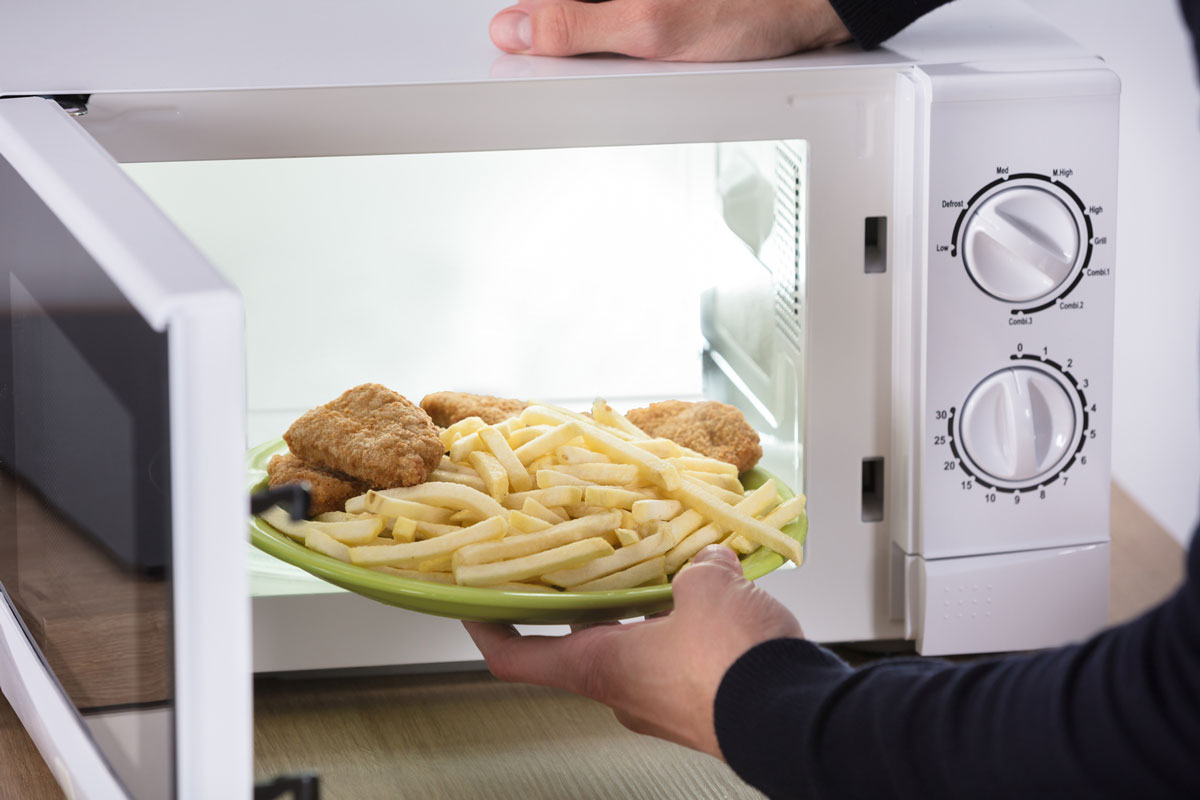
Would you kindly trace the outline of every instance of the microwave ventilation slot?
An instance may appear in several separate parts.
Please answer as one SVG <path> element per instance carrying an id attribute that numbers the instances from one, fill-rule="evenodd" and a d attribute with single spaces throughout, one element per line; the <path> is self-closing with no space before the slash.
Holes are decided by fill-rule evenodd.
<path id="1" fill-rule="evenodd" d="M 776 146 L 775 189 L 775 219 L 770 238 L 763 252 L 763 261 L 770 270 L 774 280 L 776 317 L 780 331 L 797 350 L 802 350 L 802 326 L 804 294 L 804 202 L 806 190 L 804 183 L 804 166 L 801 153 L 795 142 L 779 142 Z"/>

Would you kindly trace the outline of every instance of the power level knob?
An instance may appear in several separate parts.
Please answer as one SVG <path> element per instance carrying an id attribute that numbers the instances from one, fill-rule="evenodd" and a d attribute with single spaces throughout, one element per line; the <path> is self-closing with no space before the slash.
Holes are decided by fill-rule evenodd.
<path id="1" fill-rule="evenodd" d="M 994 478 L 1010 482 L 1032 481 L 1050 472 L 1065 455 L 1074 438 L 1076 423 L 1075 410 L 1070 397 L 1062 383 L 1041 370 L 1025 367 L 1013 367 L 991 374 L 972 391 L 963 406 L 960 432 L 961 442 L 968 457 L 982 470 Z"/>
<path id="2" fill-rule="evenodd" d="M 1034 186 L 1022 185 L 1002 190 L 984 199 L 972 212 L 965 222 L 963 252 L 965 264 L 978 285 L 986 292 L 1001 300 L 1019 303 L 1032 301 L 1050 294 L 1066 280 L 1074 268 L 1081 246 L 1081 236 L 1078 222 L 1068 205 L 1053 191 Z"/>

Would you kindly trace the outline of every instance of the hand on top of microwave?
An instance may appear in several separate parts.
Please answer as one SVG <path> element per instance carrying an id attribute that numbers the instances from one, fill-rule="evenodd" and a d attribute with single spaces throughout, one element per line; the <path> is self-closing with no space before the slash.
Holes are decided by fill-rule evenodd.
<path id="1" fill-rule="evenodd" d="M 509 53 L 558 56 L 605 52 L 664 61 L 724 62 L 773 58 L 848 41 L 851 35 L 828 0 L 664 0 L 609 0 L 605 2 L 582 2 L 578 0 L 522 0 L 496 14 L 490 25 L 490 37 L 497 47 Z"/>
<path id="2" fill-rule="evenodd" d="M 496 678 L 565 689 L 611 706 L 619 722 L 635 732 L 653 735 L 722 758 L 714 725 L 713 706 L 718 688 L 729 667 L 755 644 L 784 637 L 803 638 L 801 627 L 793 615 L 767 592 L 744 578 L 738 556 L 726 546 L 712 545 L 699 552 L 673 581 L 674 609 L 666 614 L 632 623 L 605 623 L 578 628 L 566 636 L 522 636 L 511 625 L 465 622 L 465 626 Z"/>

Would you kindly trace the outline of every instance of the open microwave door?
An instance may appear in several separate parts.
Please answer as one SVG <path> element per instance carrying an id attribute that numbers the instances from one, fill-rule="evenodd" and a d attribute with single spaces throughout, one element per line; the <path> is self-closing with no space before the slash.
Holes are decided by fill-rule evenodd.
<path id="1" fill-rule="evenodd" d="M 240 298 L 83 128 L 51 99 L 0 98 L 0 686 L 70 797 L 236 797 L 249 795 L 252 784 L 251 678 L 244 531 L 247 504 L 240 478 L 245 448 L 243 323 Z"/>

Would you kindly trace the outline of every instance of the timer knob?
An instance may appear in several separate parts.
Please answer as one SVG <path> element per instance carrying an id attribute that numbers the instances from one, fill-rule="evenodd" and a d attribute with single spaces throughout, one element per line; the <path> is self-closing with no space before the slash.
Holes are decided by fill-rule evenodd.
<path id="1" fill-rule="evenodd" d="M 1052 470 L 1067 452 L 1074 438 L 1076 423 L 1076 415 L 1070 396 L 1062 383 L 1041 370 L 1027 367 L 1013 367 L 991 374 L 972 391 L 963 406 L 960 431 L 961 444 L 968 457 L 982 470 L 996 479 L 1013 482 L 1033 481 Z"/>
<path id="2" fill-rule="evenodd" d="M 1073 270 L 1081 248 L 1079 223 L 1067 204 L 1053 191 L 1028 184 L 1005 189 L 989 196 L 975 208 L 965 222 L 963 252 L 966 267 L 981 288 L 994 297 L 1009 302 L 1029 302 L 1049 294 L 1064 282 Z"/>

